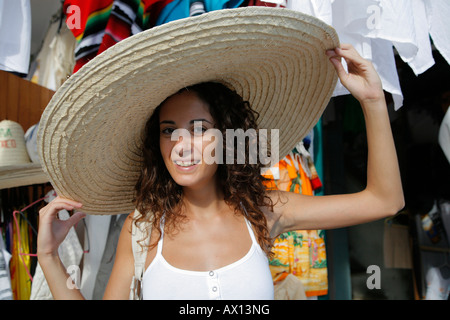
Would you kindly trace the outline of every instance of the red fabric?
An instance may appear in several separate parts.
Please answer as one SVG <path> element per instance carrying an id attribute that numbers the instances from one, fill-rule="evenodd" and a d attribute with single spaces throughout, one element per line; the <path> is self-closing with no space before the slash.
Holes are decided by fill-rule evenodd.
<path id="1" fill-rule="evenodd" d="M 75 54 L 75 66 L 73 72 L 77 72 L 81 67 L 96 56 L 122 40 L 133 35 L 132 26 L 129 22 L 130 18 L 139 29 L 144 30 L 154 26 L 160 13 L 168 3 L 174 0 L 141 0 L 129 1 L 123 0 L 123 3 L 130 3 L 135 9 L 137 4 L 141 6 L 136 10 L 135 15 L 130 15 L 129 19 L 124 20 L 110 12 L 115 11 L 114 3 L 120 0 L 65 0 L 63 9 L 66 14 L 66 23 L 78 42 Z M 78 19 L 77 23 L 79 27 L 74 28 L 70 27 L 74 25 L 76 19 Z M 82 40 L 86 37 L 86 41 Z"/>
<path id="2" fill-rule="evenodd" d="M 66 15 L 66 22 L 71 20 L 70 19 L 73 14 L 79 14 L 81 25 L 81 29 L 75 28 L 70 29 L 76 38 L 77 38 L 84 33 L 86 23 L 90 14 L 97 11 L 104 9 L 112 5 L 115 0 L 65 0 L 64 3 L 63 8 Z M 78 11 L 67 10 L 71 5 L 79 7 Z"/>

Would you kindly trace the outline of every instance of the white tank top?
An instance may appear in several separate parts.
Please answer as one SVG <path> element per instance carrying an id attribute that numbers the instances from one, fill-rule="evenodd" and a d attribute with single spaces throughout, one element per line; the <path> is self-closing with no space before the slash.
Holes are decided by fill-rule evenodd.
<path id="1" fill-rule="evenodd" d="M 274 300 L 274 288 L 267 256 L 257 242 L 250 224 L 246 219 L 246 224 L 252 240 L 252 246 L 244 257 L 228 265 L 215 270 L 205 271 L 194 271 L 179 269 L 169 264 L 162 255 L 163 239 L 165 235 L 161 226 L 162 234 L 157 246 L 157 254 L 143 275 L 142 286 L 144 300 L 158 299 L 167 300 L 207 300 L 211 299 L 238 300 Z"/>

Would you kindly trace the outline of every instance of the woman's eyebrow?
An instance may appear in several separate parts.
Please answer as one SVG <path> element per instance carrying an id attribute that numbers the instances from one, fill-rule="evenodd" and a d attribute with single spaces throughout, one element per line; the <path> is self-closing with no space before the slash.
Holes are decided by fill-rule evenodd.
<path id="1" fill-rule="evenodd" d="M 204 121 L 209 123 L 212 124 L 212 122 L 206 119 L 200 118 L 202 119 L 194 119 L 189 122 L 190 124 L 194 124 L 194 122 L 199 121 Z M 160 122 L 160 126 L 162 124 L 176 124 L 175 121 L 169 120 L 164 120 Z"/>
<path id="2" fill-rule="evenodd" d="M 175 124 L 175 122 L 170 120 L 164 120 L 159 123 L 161 124 Z"/>
<path id="3" fill-rule="evenodd" d="M 209 123 L 212 124 L 212 122 L 206 119 L 202 119 L 204 118 L 200 119 L 194 119 L 190 121 L 190 124 L 192 124 L 197 121 L 204 121 Z"/>

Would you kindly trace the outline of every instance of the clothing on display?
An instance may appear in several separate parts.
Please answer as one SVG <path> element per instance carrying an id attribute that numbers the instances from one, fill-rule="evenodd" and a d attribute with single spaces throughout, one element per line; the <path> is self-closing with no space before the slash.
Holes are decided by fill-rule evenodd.
<path id="1" fill-rule="evenodd" d="M 39 123 L 36 124 L 31 126 L 27 131 L 24 136 L 25 139 L 26 149 L 31 162 L 36 163 L 40 163 L 39 154 L 38 156 L 37 147 L 37 141 L 36 143 L 38 127 Z"/>
<path id="2" fill-rule="evenodd" d="M 75 72 L 91 59 L 116 43 L 132 35 L 161 24 L 215 10 L 239 7 L 243 0 L 222 0 L 218 1 L 212 0 L 197 1 L 187 0 L 105 0 L 98 1 L 88 0 L 65 0 L 64 5 L 64 13 L 69 11 L 66 22 L 70 24 L 72 20 L 76 18 L 75 14 L 81 13 L 80 28 L 70 28 L 77 41 L 75 56 L 76 63 L 73 71 Z M 70 6 L 78 6 L 79 10 L 70 12 Z"/>
<path id="3" fill-rule="evenodd" d="M 75 51 L 75 59 L 76 63 L 73 71 L 76 72 L 86 63 L 94 57 L 120 41 L 130 36 L 138 33 L 153 26 L 154 16 L 158 16 L 162 6 L 171 2 L 170 0 L 77 0 L 66 0 L 64 3 L 64 12 L 68 12 L 66 22 L 76 39 L 77 43 Z M 69 27 L 79 17 L 79 27 Z M 71 6 L 78 9 L 71 12 Z"/>
<path id="4" fill-rule="evenodd" d="M 441 240 L 448 240 L 445 236 L 445 231 L 443 223 L 441 216 L 441 207 L 436 200 L 434 204 L 430 211 L 422 216 L 421 220 L 422 228 L 428 239 L 431 243 L 435 244 L 441 242 Z"/>
<path id="5" fill-rule="evenodd" d="M 246 4 L 246 5 L 251 6 L 257 6 L 276 7 L 285 7 L 286 5 L 285 1 L 283 0 L 279 1 L 275 0 L 266 0 L 268 1 L 262 0 L 248 0 L 248 1 Z"/>
<path id="6" fill-rule="evenodd" d="M 450 287 L 450 278 L 444 278 L 438 268 L 433 267 L 428 270 L 426 276 L 427 289 L 426 292 L 426 300 L 448 300 Z"/>
<path id="7" fill-rule="evenodd" d="M 11 255 L 6 249 L 4 243 L 2 234 L 4 233 L 0 231 L 0 300 L 12 300 L 13 296 L 11 286 L 11 280 L 10 275 L 9 266 Z"/>
<path id="8" fill-rule="evenodd" d="M 450 108 L 448 108 L 440 126 L 439 133 L 438 141 L 440 146 L 444 153 L 449 163 L 450 163 Z"/>
<path id="9" fill-rule="evenodd" d="M 204 8 L 203 12 L 208 12 L 216 10 L 231 8 L 235 8 L 239 7 L 243 0 L 203 0 L 199 1 L 185 0 L 173 0 L 164 7 L 161 12 L 157 20 L 156 25 L 160 25 L 168 22 L 192 16 L 199 14 L 197 11 L 192 11 L 193 8 L 197 7 Z"/>
<path id="10" fill-rule="evenodd" d="M 403 97 L 395 64 L 395 58 L 394 47 L 402 59 L 409 65 L 416 75 L 423 73 L 434 65 L 430 36 L 439 52 L 450 62 L 450 50 L 449 46 L 450 30 L 447 26 L 447 19 L 450 9 L 450 3 L 445 0 L 434 1 L 418 0 L 395 0 L 363 0 L 359 1 L 345 0 L 336 1 L 332 0 L 307 0 L 301 1 L 287 0 L 287 8 L 299 11 L 317 17 L 335 28 L 339 36 L 341 43 L 351 43 L 362 57 L 371 60 L 380 76 L 385 90 L 393 95 L 396 110 L 403 106 Z M 337 96 L 349 93 L 339 82 L 333 95 Z"/>
<path id="11" fill-rule="evenodd" d="M 31 81 L 47 88 L 51 90 L 56 91 L 68 77 L 72 74 L 75 63 L 75 51 L 76 41 L 71 31 L 68 29 L 67 24 L 63 23 L 60 20 L 64 18 L 61 13 L 55 15 L 47 31 L 43 44 L 35 61 L 35 70 L 31 78 Z"/>
<path id="12" fill-rule="evenodd" d="M 191 16 L 198 15 L 199 11 L 193 10 L 195 8 L 205 8 L 199 12 L 207 12 L 217 10 L 231 8 L 237 8 L 241 4 L 243 0 L 204 0 L 200 1 L 186 0 L 173 0 L 164 7 L 156 21 L 156 25 L 161 25 L 161 24 L 180 19 L 186 18 Z"/>
<path id="13" fill-rule="evenodd" d="M 31 264 L 29 238 L 27 223 L 24 219 L 18 218 L 18 222 L 13 229 L 12 240 L 13 245 L 11 254 L 12 254 L 10 265 L 12 289 L 14 300 L 29 300 L 31 289 L 31 282 L 32 280 L 30 272 Z"/>
<path id="14" fill-rule="evenodd" d="M 30 298 L 31 286 L 37 262 L 36 256 L 37 232 L 37 213 L 33 207 L 27 208 L 28 198 L 28 189 L 21 188 L 1 189 L 0 206 L 0 236 L 2 239 L 0 249 L 3 253 L 3 257 L 9 269 L 2 276 L 8 275 L 9 288 L 11 292 L 12 299 L 17 300 L 27 300 Z M 33 187 L 33 194 L 37 195 L 39 191 L 39 187 Z M 6 283 L 2 281 L 2 287 Z"/>
<path id="15" fill-rule="evenodd" d="M 450 250 L 448 234 L 448 227 L 450 207 L 450 201 L 441 199 L 435 201 L 431 209 L 425 214 L 415 216 L 416 241 L 419 251 L 417 256 L 418 260 L 417 265 L 420 274 L 418 279 L 422 284 L 420 295 L 423 299 L 430 300 L 447 300 L 450 287 Z"/>
<path id="16" fill-rule="evenodd" d="M 326 251 L 324 237 L 326 233 L 322 230 L 298 230 L 284 233 L 275 239 L 273 250 L 274 256 L 270 261 L 270 268 L 275 286 L 286 280 L 288 276 L 292 274 L 302 281 L 306 297 L 325 295 L 328 293 L 328 277 Z M 322 185 L 316 171 L 311 156 L 304 146 L 303 142 L 300 142 L 292 152 L 264 174 L 270 181 L 265 182 L 266 186 L 269 190 L 281 190 L 309 195 L 314 195 L 314 190 L 319 189 Z"/>
<path id="17" fill-rule="evenodd" d="M 450 29 L 448 26 L 448 18 L 450 14 L 450 6 L 448 1 L 444 0 L 435 0 L 433 1 L 424 1 L 427 17 L 427 21 L 429 26 L 430 35 L 433 41 L 433 43 L 449 64 L 450 62 Z"/>
<path id="18" fill-rule="evenodd" d="M 284 280 L 276 284 L 275 285 L 274 294 L 275 300 L 306 300 L 307 298 L 304 287 L 302 282 L 299 278 L 292 274 L 288 274 Z"/>
<path id="19" fill-rule="evenodd" d="M 0 70 L 3 70 L 21 75 L 27 75 L 29 71 L 31 44 L 31 11 L 30 0 L 16 0 L 12 1 L 6 0 L 0 0 Z"/>
<path id="20" fill-rule="evenodd" d="M 103 296 L 105 290 L 114 264 L 117 244 L 118 242 L 121 230 L 127 216 L 126 214 L 111 216 L 111 220 L 109 224 L 109 228 L 104 250 L 97 273 L 93 292 L 92 297 L 93 300 L 101 300 Z"/>
<path id="21" fill-rule="evenodd" d="M 438 202 L 438 204 L 440 211 L 440 217 L 442 222 L 446 237 L 448 243 L 450 244 L 450 200 L 442 200 Z"/>

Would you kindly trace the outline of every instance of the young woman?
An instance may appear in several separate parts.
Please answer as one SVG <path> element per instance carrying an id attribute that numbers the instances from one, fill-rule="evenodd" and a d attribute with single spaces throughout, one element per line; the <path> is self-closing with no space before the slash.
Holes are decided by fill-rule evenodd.
<path id="1" fill-rule="evenodd" d="M 114 268 L 104 295 L 104 299 L 128 299 L 131 281 L 134 274 L 134 262 L 131 239 L 131 228 L 133 221 L 153 221 L 143 281 L 144 299 L 195 299 L 212 298 L 235 299 L 273 299 L 273 289 L 267 257 L 270 253 L 271 241 L 280 234 L 292 230 L 339 228 L 367 222 L 396 214 L 404 205 L 399 169 L 381 82 L 371 63 L 361 58 L 351 45 L 342 46 L 326 52 L 342 83 L 361 104 L 365 116 L 368 144 L 367 187 L 359 193 L 316 197 L 264 189 L 259 165 L 209 164 L 193 156 L 200 154 L 214 141 L 207 136 L 209 129 L 216 128 L 223 132 L 228 128 L 254 128 L 256 115 L 241 98 L 223 86 L 212 83 L 200 84 L 183 90 L 165 100 L 157 109 L 148 123 L 144 154 L 146 161 L 140 178 L 136 186 L 136 208 L 142 214 L 136 217 L 132 213 L 124 226 L 119 240 Z M 41 210 L 38 243 L 38 259 L 55 299 L 83 299 L 78 290 L 68 289 L 66 272 L 57 254 L 57 249 L 70 228 L 85 216 L 76 212 L 67 222 L 56 219 L 58 210 L 82 210 L 82 203 L 58 197 Z M 172 141 L 171 136 L 175 129 L 184 129 L 201 138 L 202 144 L 188 143 L 182 139 Z M 342 57 L 347 63 L 349 72 L 345 71 L 341 62 Z"/>

